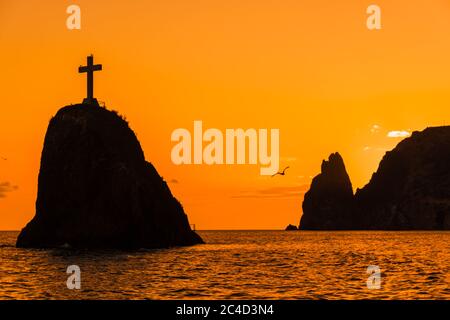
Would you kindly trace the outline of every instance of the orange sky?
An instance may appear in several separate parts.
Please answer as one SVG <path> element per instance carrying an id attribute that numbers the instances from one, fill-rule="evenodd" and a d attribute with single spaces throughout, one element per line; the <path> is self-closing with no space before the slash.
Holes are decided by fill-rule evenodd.
<path id="1" fill-rule="evenodd" d="M 191 221 L 200 229 L 273 229 L 299 222 L 303 194 L 313 176 L 319 172 L 321 160 L 337 150 L 343 155 L 354 187 L 361 187 L 368 181 L 385 151 L 394 147 L 399 139 L 387 138 L 387 132 L 393 130 L 421 130 L 425 127 L 450 123 L 450 2 L 443 0 L 424 1 L 240 0 L 77 1 L 33 0 L 0 0 L 0 89 L 0 158 L 0 183 L 0 230 L 19 229 L 33 217 L 41 148 L 49 119 L 64 105 L 81 102 L 85 94 L 85 76 L 77 73 L 78 66 L 85 63 L 86 55 L 94 53 L 96 63 L 103 63 L 103 71 L 95 74 L 95 96 L 126 116 L 139 139 L 146 155 L 165 179 L 179 181 L 169 186 L 183 204 Z M 177 128 L 192 128 L 193 120 L 202 120 L 204 128 L 280 128 L 280 166 L 290 165 L 288 176 L 272 178 L 259 175 L 259 166 L 241 165 L 224 166 L 190 165 L 175 166 L 171 161 L 171 132 Z M 374 2 L 382 8 L 382 30 L 371 31 L 366 28 L 366 7 Z M 66 25 L 66 7 L 77 3 L 82 9 L 82 30 L 67 30 Z M 5 181 L 18 189 L 5 186 Z"/>

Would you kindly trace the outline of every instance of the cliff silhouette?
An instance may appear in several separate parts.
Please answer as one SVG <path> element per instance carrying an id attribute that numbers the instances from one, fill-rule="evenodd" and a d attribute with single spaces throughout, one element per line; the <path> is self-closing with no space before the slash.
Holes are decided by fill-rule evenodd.
<path id="1" fill-rule="evenodd" d="M 17 240 L 17 247 L 55 247 L 67 245 L 78 248 L 158 248 L 203 243 L 202 239 L 191 229 L 186 215 L 181 205 L 172 195 L 170 189 L 151 163 L 145 161 L 144 154 L 138 140 L 126 121 L 115 112 L 99 107 L 94 104 L 80 104 L 63 107 L 51 120 L 46 134 L 41 158 L 35 216 L 20 233 Z"/>
<path id="2" fill-rule="evenodd" d="M 343 159 L 339 153 L 334 153 L 329 156 L 328 161 L 324 160 L 321 166 L 321 173 L 313 178 L 310 189 L 305 195 L 303 205 L 303 212 L 308 214 L 303 214 L 300 226 L 303 229 L 344 229 L 348 228 L 348 221 L 352 220 L 353 191 L 350 179 L 346 171 Z"/>
<path id="3" fill-rule="evenodd" d="M 321 173 L 313 179 L 310 189 L 305 195 L 303 203 L 303 214 L 300 222 L 299 229 L 304 230 L 450 230 L 450 126 L 430 127 L 421 132 L 414 132 L 411 137 L 404 139 L 391 151 L 386 153 L 368 184 L 354 194 L 351 185 L 342 157 L 337 153 L 331 155 L 328 161 L 323 161 Z"/>

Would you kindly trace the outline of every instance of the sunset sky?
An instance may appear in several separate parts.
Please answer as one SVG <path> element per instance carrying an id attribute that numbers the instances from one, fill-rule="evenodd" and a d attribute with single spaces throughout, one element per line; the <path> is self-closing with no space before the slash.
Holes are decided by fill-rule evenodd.
<path id="1" fill-rule="evenodd" d="M 184 207 L 191 222 L 199 229 L 281 229 L 289 223 L 298 224 L 304 192 L 308 189 L 312 177 L 319 173 L 321 161 L 336 150 L 342 154 L 355 189 L 367 183 L 385 152 L 393 148 L 402 138 L 387 136 L 390 131 L 412 131 L 450 123 L 450 2 L 446 0 L 349 1 L 317 0 L 118 0 L 110 1 L 0 0 L 0 104 L 0 230 L 19 230 L 34 216 L 40 155 L 48 122 L 61 106 L 81 102 L 85 95 L 86 76 L 78 73 L 78 66 L 86 63 L 87 54 L 94 54 L 96 63 L 103 63 L 103 71 L 95 73 L 95 96 L 109 108 L 125 115 L 140 141 L 147 160 L 153 163 Z M 280 167 L 291 166 L 286 176 L 273 178 L 259 175 L 259 165 L 174 165 L 171 160 L 171 132 L 179 127 L 193 130 L 193 120 L 202 120 L 204 128 L 276 128 L 280 130 Z M 373 2 L 381 7 L 382 30 L 368 30 L 366 8 Z M 68 30 L 66 9 L 71 3 L 81 6 L 81 30 Z"/>

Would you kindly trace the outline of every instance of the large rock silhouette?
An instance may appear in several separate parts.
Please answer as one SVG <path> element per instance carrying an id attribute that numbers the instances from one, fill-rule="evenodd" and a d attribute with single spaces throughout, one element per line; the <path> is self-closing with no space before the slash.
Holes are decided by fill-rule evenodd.
<path id="1" fill-rule="evenodd" d="M 306 230 L 325 229 L 349 229 L 352 221 L 353 195 L 353 191 L 351 182 L 346 170 L 343 160 L 339 153 L 334 153 L 329 156 L 328 161 L 323 161 L 321 167 L 321 173 L 313 178 L 310 189 L 305 195 L 303 205 L 303 214 L 300 225 L 302 229 Z"/>
<path id="2" fill-rule="evenodd" d="M 414 132 L 411 137 L 405 139 L 383 157 L 378 169 L 373 175 L 369 183 L 363 189 L 358 189 L 353 197 L 349 201 L 350 195 L 349 186 L 350 182 L 339 160 L 335 161 L 333 175 L 322 168 L 322 173 L 313 180 L 310 191 L 305 195 L 303 206 L 303 214 L 300 224 L 299 229 L 334 230 L 340 229 L 381 230 L 450 230 L 450 126 L 428 128 L 421 132 Z"/>
<path id="3" fill-rule="evenodd" d="M 66 245 L 79 248 L 156 248 L 203 243 L 202 239 L 190 228 L 187 216 L 179 202 L 173 197 L 166 183 L 159 175 L 151 163 L 146 162 L 140 145 L 133 131 L 129 128 L 128 123 L 114 112 L 94 105 L 82 104 L 63 107 L 50 121 L 46 135 L 41 158 L 35 216 L 20 233 L 17 242 L 17 247 L 56 247 Z"/>

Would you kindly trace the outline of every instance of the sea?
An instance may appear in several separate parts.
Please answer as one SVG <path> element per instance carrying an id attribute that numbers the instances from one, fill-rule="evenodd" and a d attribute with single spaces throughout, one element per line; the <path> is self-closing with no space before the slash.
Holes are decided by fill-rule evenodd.
<path id="1" fill-rule="evenodd" d="M 0 232 L 0 299 L 215 299 L 450 299 L 450 232 L 405 232 L 357 231 L 351 232 L 275 231 L 197 231 L 207 244 L 186 247 L 152 250 L 142 249 L 133 251 L 52 249 L 19 249 L 14 247 L 18 232 Z M 73 266 L 77 267 L 79 278 L 74 278 Z M 79 290 L 73 286 L 78 279 Z"/>

